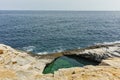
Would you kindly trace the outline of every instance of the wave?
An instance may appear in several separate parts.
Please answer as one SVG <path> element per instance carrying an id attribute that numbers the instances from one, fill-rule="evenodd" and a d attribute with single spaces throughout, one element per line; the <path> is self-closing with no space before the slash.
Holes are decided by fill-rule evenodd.
<path id="1" fill-rule="evenodd" d="M 36 47 L 34 46 L 26 46 L 28 47 L 23 47 L 22 49 L 28 52 L 30 52 L 34 51 Z"/>
<path id="2" fill-rule="evenodd" d="M 40 52 L 35 53 L 35 54 L 42 55 L 54 53 L 61 52 L 65 51 L 67 49 L 60 48 L 58 49 L 56 49 L 52 51 L 48 51 Z M 22 49 L 28 52 L 32 52 L 35 51 L 36 47 L 34 46 L 26 46 L 28 47 L 23 47 Z M 120 41 L 115 41 L 113 42 L 107 42 L 99 43 L 95 43 L 95 45 L 109 45 L 113 44 L 120 43 Z M 81 47 L 79 47 L 76 49 L 81 49 Z"/>
<path id="3" fill-rule="evenodd" d="M 48 54 L 55 53 L 64 51 L 66 49 L 58 48 L 60 49 L 56 49 L 52 51 L 47 51 L 34 53 L 37 54 L 41 55 Z M 21 49 L 27 52 L 36 52 L 36 47 L 34 46 L 28 46 L 20 48 Z"/>
<path id="4" fill-rule="evenodd" d="M 120 43 L 120 41 L 115 41 L 113 42 L 107 42 L 99 43 L 95 43 L 95 45 L 109 45 L 113 44 Z"/>
<path id="5" fill-rule="evenodd" d="M 49 54 L 53 53 L 62 52 L 65 50 L 63 49 L 56 49 L 56 50 L 45 52 L 39 52 L 35 54 L 42 55 Z"/>
<path id="6" fill-rule="evenodd" d="M 49 54 L 49 52 L 40 52 L 38 53 L 35 54 L 42 55 Z"/>

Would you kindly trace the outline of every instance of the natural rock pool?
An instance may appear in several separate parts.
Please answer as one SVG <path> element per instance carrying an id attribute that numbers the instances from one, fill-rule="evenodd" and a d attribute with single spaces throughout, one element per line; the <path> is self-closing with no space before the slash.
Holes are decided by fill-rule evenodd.
<path id="1" fill-rule="evenodd" d="M 46 65 L 46 66 L 43 72 L 44 74 L 53 73 L 55 72 L 53 71 L 57 71 L 59 69 L 64 68 L 77 67 L 82 67 L 88 65 L 98 65 L 99 63 L 95 61 L 90 60 L 79 56 L 73 55 L 71 56 L 63 56 L 56 59 L 51 63 Z"/>

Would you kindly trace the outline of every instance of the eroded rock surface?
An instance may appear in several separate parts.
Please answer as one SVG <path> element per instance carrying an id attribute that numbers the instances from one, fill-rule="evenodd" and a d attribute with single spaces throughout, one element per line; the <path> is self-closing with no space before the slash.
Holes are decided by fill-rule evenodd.
<path id="1" fill-rule="evenodd" d="M 117 68 L 108 66 L 87 66 L 83 68 L 75 67 L 77 68 L 62 69 L 61 69 L 53 74 L 54 75 L 48 75 L 50 76 L 46 75 L 48 76 L 45 75 L 41 77 L 40 76 L 41 80 L 120 80 L 120 67 Z"/>
<path id="2" fill-rule="evenodd" d="M 8 46 L 1 44 L 0 45 L 0 80 L 15 80 L 13 79 L 18 80 L 35 80 L 35 76 L 40 75 L 42 75 L 43 70 L 46 64 L 52 61 L 52 59 L 39 59 L 35 57 L 33 57 L 28 54 L 24 52 L 18 51 Z"/>
<path id="3" fill-rule="evenodd" d="M 76 55 L 78 55 L 79 57 L 79 55 L 84 57 L 87 58 L 92 59 L 92 60 L 100 62 L 104 59 L 110 58 L 111 56 L 111 58 L 114 57 L 120 57 L 120 43 L 112 43 L 114 44 L 110 44 L 102 45 L 102 44 L 89 47 L 83 49 L 79 49 L 67 51 L 61 52 L 61 54 L 66 55 L 73 55 L 71 54 Z"/>
<path id="4" fill-rule="evenodd" d="M 120 80 L 120 44 L 115 44 L 98 46 L 90 47 L 85 49 L 66 51 L 61 53 L 49 55 L 39 56 L 38 57 L 34 56 L 34 57 L 24 52 L 16 50 L 8 46 L 1 44 L 0 45 L 0 80 Z M 54 74 L 42 74 L 43 70 L 47 63 L 49 63 L 55 58 L 64 55 L 73 55 L 73 54 L 81 56 L 95 60 L 101 62 L 98 66 L 92 66 L 79 67 L 59 69 L 58 71 L 54 72 Z"/>

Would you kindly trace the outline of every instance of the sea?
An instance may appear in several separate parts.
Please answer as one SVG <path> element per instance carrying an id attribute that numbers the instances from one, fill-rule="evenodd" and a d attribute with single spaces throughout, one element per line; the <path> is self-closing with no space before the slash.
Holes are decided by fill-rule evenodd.
<path id="1" fill-rule="evenodd" d="M 0 13 L 0 44 L 5 44 L 10 46 L 16 49 L 22 50 L 24 51 L 31 52 L 35 54 L 45 54 L 59 52 L 67 50 L 84 48 L 88 46 L 94 45 L 100 43 L 119 42 L 120 40 L 120 12 L 118 11 L 31 11 L 27 10 L 21 11 L 14 10 L 14 11 L 1 10 Z"/>

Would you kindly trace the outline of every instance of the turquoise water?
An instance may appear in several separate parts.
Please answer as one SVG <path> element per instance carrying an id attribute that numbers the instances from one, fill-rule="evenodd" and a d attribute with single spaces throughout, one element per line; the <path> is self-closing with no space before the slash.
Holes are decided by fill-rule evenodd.
<path id="1" fill-rule="evenodd" d="M 79 56 L 63 56 L 59 58 L 58 58 L 51 63 L 46 66 L 43 72 L 45 74 L 49 73 L 53 73 L 59 69 L 65 68 L 78 67 L 82 67 L 88 65 L 98 65 L 99 63 L 98 62 L 92 61 L 88 59 L 83 58 Z"/>
<path id="2" fill-rule="evenodd" d="M 79 11 L 0 11 L 0 43 L 6 44 L 18 49 L 29 51 L 36 53 L 56 52 L 59 51 L 73 49 L 84 47 L 98 43 L 108 42 L 119 41 L 120 39 L 120 12 L 101 12 Z"/>

